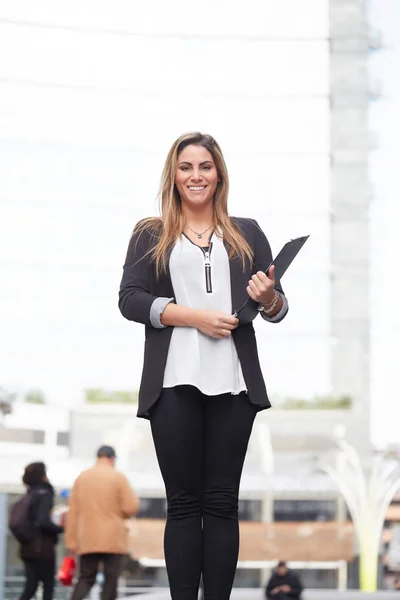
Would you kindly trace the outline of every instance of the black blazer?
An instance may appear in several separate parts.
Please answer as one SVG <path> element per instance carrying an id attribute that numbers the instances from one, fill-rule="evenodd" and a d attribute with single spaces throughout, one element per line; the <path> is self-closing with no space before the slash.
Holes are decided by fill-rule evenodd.
<path id="1" fill-rule="evenodd" d="M 175 297 L 169 270 L 157 278 L 154 263 L 146 254 L 155 244 L 156 240 L 149 231 L 145 230 L 140 236 L 134 233 L 129 244 L 119 294 L 119 309 L 126 319 L 145 324 L 145 339 L 144 362 L 139 395 L 138 417 L 149 418 L 149 410 L 159 397 L 162 389 L 165 366 L 173 327 L 167 327 L 162 329 L 154 328 L 150 322 L 150 311 L 153 301 L 158 297 Z M 246 290 L 250 276 L 258 271 L 266 271 L 272 260 L 271 248 L 266 237 L 255 220 L 243 218 L 233 218 L 234 222 L 239 226 L 243 235 L 253 250 L 254 256 L 253 266 L 247 262 L 243 271 L 241 258 L 230 259 L 232 307 L 233 311 L 242 306 L 248 297 Z M 270 404 L 260 366 L 253 323 L 241 324 L 232 333 L 233 338 L 241 365 L 250 401 L 262 408 L 270 408 Z M 277 282 L 276 289 L 283 294 L 281 286 Z"/>

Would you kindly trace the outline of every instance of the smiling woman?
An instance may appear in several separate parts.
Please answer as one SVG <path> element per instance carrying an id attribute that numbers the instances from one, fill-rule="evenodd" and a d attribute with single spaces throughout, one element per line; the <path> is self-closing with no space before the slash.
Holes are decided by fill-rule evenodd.
<path id="1" fill-rule="evenodd" d="M 179 155 L 178 164 L 175 181 L 177 190 L 182 203 L 186 204 L 186 210 L 195 212 L 207 205 L 207 213 L 201 217 L 209 220 L 209 226 L 207 231 L 211 229 L 213 218 L 212 201 L 220 178 L 212 157 L 209 151 L 203 146 L 190 145 L 185 147 Z"/>
<path id="2" fill-rule="evenodd" d="M 161 217 L 141 221 L 136 227 L 129 245 L 120 290 L 120 310 L 126 318 L 146 325 L 146 340 L 143 373 L 139 397 L 138 416 L 150 419 L 155 447 L 167 494 L 168 514 L 165 536 L 165 554 L 172 599 L 196 600 L 201 574 L 206 598 L 229 599 L 235 573 L 239 546 L 238 515 L 238 493 L 242 468 L 254 419 L 258 411 L 270 406 L 260 368 L 254 331 L 252 323 L 241 324 L 232 314 L 234 306 L 241 306 L 249 296 L 259 304 L 260 314 L 265 321 L 280 322 L 287 313 L 288 304 L 280 284 L 275 281 L 273 268 L 266 274 L 272 255 L 268 240 L 254 220 L 230 217 L 228 213 L 228 174 L 220 147 L 210 135 L 192 133 L 181 136 L 173 145 L 166 160 L 161 183 Z"/>
<path id="3" fill-rule="evenodd" d="M 228 201 L 229 181 L 227 169 L 222 152 L 218 144 L 210 135 L 198 133 L 189 133 L 183 135 L 175 141 L 170 150 L 163 170 L 160 193 L 161 207 L 161 218 L 146 219 L 137 225 L 134 232 L 138 235 L 145 230 L 149 230 L 159 240 L 149 252 L 154 259 L 158 275 L 167 268 L 167 256 L 173 244 L 185 230 L 202 236 L 213 228 L 221 231 L 228 248 L 230 259 L 236 254 L 244 265 L 246 257 L 251 263 L 253 257 L 251 248 L 241 233 L 240 228 L 228 215 Z M 206 178 L 205 173 L 209 173 Z"/>

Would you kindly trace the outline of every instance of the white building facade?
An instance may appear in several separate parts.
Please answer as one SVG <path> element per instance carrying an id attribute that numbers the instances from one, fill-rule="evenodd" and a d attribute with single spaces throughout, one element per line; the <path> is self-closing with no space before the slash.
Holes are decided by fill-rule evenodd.
<path id="1" fill-rule="evenodd" d="M 332 345 L 337 340 L 331 326 L 331 256 L 329 16 L 329 0 L 249 1 L 245 11 L 240 3 L 207 2 L 188 20 L 186 4 L 178 0 L 171 5 L 160 0 L 138 5 L 122 0 L 115 4 L 88 2 L 86 11 L 74 0 L 64 15 L 59 5 L 44 1 L 33 9 L 28 2 L 4 3 L 0 16 L 2 53 L 13 58 L 3 63 L 0 71 L 1 157 L 1 231 L 2 281 L 9 293 L 0 297 L 0 331 L 7 342 L 2 348 L 3 386 L 41 387 L 55 401 L 71 404 L 85 387 L 138 388 L 140 377 L 143 337 L 142 327 L 125 323 L 117 310 L 117 292 L 127 243 L 135 221 L 156 211 L 154 200 L 163 162 L 173 140 L 185 130 L 212 132 L 224 150 L 231 178 L 230 212 L 256 218 L 269 237 L 275 253 L 289 238 L 308 233 L 312 236 L 283 283 L 291 304 L 288 318 L 278 327 L 257 325 L 260 353 L 268 388 L 272 395 L 306 397 L 332 393 Z M 29 42 L 29 54 L 20 51 Z"/>

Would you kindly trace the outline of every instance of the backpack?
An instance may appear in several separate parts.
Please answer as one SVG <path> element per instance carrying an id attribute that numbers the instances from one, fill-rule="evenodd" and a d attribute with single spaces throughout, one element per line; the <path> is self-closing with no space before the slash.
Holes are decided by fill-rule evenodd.
<path id="1" fill-rule="evenodd" d="M 14 503 L 11 507 L 8 524 L 10 531 L 19 543 L 24 544 L 28 543 L 36 537 L 38 533 L 38 529 L 35 525 L 32 518 L 32 506 L 35 496 L 33 493 L 28 492 Z"/>

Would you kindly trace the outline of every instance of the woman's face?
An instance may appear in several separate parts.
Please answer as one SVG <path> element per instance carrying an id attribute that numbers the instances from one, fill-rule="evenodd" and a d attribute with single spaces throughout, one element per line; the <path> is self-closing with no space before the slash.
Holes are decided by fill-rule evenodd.
<path id="1" fill-rule="evenodd" d="M 175 177 L 175 182 L 182 204 L 190 205 L 194 208 L 200 208 L 207 205 L 212 204 L 219 177 L 212 155 L 207 149 L 199 145 L 189 145 L 181 151 L 178 156 L 177 169 Z"/>

